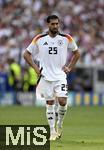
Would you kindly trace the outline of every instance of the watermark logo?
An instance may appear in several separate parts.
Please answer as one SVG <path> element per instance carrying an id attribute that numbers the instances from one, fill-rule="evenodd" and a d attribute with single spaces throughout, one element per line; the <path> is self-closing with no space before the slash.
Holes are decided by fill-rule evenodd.
<path id="1" fill-rule="evenodd" d="M 14 149 L 19 150 L 25 150 L 23 149 L 28 150 L 28 149 L 31 150 L 35 149 L 38 150 L 50 150 L 50 143 L 49 139 L 50 135 L 49 126 L 45 125 L 19 125 L 21 126 L 17 125 L 11 125 L 3 126 L 5 125 L 1 126 L 0 124 L 0 150 L 7 150 L 11 149 L 10 150 Z"/>

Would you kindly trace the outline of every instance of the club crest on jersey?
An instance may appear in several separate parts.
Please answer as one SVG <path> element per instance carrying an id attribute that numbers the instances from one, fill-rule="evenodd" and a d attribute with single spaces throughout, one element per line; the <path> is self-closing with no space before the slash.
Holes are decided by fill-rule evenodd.
<path id="1" fill-rule="evenodd" d="M 58 44 L 60 47 L 63 43 L 62 40 L 58 40 Z"/>

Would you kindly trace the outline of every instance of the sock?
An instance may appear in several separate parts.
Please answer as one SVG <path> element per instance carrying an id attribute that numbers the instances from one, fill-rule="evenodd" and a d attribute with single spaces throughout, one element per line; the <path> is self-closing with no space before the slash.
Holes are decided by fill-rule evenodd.
<path id="1" fill-rule="evenodd" d="M 64 118 L 67 110 L 67 103 L 65 106 L 61 106 L 59 103 L 58 116 L 58 122 L 57 123 L 59 128 L 61 128 L 63 123 Z"/>
<path id="2" fill-rule="evenodd" d="M 58 101 L 56 99 L 54 110 L 55 108 L 55 120 L 58 121 Z"/>
<path id="3" fill-rule="evenodd" d="M 55 114 L 54 105 L 50 105 L 46 104 L 46 114 L 48 121 L 49 127 L 50 125 L 50 133 L 55 133 Z"/>

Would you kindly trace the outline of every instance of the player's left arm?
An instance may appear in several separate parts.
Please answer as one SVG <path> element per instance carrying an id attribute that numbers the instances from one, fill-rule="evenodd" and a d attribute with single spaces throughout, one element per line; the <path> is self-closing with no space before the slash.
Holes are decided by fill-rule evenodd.
<path id="1" fill-rule="evenodd" d="M 68 35 L 68 37 L 67 35 L 69 43 L 68 46 L 68 50 L 69 48 L 72 52 L 72 56 L 70 61 L 68 65 L 66 67 L 66 64 L 63 68 L 63 69 L 65 73 L 70 73 L 68 72 L 72 71 L 80 57 L 80 53 L 78 48 L 74 40 L 71 36 Z"/>
<path id="2" fill-rule="evenodd" d="M 69 71 L 73 70 L 73 69 L 75 66 L 80 57 L 80 53 L 78 49 L 77 50 L 72 52 L 73 53 L 70 63 L 68 65 L 68 69 Z"/>
<path id="3" fill-rule="evenodd" d="M 73 54 L 70 62 L 66 67 L 66 64 L 63 68 L 63 69 L 65 73 L 70 73 L 68 72 L 72 71 L 80 57 L 80 53 L 79 50 L 74 51 L 72 52 Z"/>

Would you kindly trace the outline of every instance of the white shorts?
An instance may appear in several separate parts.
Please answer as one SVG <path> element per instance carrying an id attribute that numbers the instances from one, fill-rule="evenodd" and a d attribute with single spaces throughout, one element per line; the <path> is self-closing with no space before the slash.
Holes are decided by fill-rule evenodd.
<path id="1" fill-rule="evenodd" d="M 56 96 L 57 97 L 67 97 L 68 93 L 67 92 L 67 83 L 66 79 L 58 81 L 50 81 L 44 80 L 44 79 L 42 76 L 37 87 L 36 91 L 39 96 L 40 94 L 42 98 L 43 97 L 47 100 L 54 100 Z"/>

